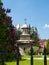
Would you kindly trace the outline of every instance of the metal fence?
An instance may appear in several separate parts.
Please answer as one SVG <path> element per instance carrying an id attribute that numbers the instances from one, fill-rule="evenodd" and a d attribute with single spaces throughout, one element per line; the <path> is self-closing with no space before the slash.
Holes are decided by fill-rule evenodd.
<path id="1" fill-rule="evenodd" d="M 31 44 L 31 51 L 30 49 L 31 54 L 30 52 L 31 57 L 31 61 L 30 59 L 31 62 L 30 65 L 34 65 L 33 60 L 33 49 Z M 44 65 L 47 65 L 47 61 L 46 54 L 46 48 L 44 46 L 44 54 L 43 52 L 44 56 Z M 17 47 L 17 65 L 19 65 L 19 56 L 18 51 L 19 53 L 19 47 Z"/>
<path id="2" fill-rule="evenodd" d="M 17 63 L 16 65 L 19 65 L 20 58 L 19 54 L 20 56 L 19 51 L 19 47 L 17 45 L 16 49 L 17 49 L 16 55 Z M 30 52 L 31 58 L 30 63 L 31 61 L 30 65 L 34 65 L 33 60 L 33 49 L 31 44 L 31 51 L 30 49 L 31 54 Z M 47 65 L 47 61 L 46 54 L 46 48 L 44 46 L 44 65 Z M 2 57 L 1 61 L 2 60 L 1 62 L 3 63 L 0 65 L 5 65 L 4 62 L 4 51 L 3 49 Z"/>

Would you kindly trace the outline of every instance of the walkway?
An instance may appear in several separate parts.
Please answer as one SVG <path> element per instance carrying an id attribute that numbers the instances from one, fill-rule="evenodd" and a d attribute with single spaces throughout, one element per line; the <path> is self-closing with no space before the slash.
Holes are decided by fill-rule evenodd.
<path id="1" fill-rule="evenodd" d="M 32 58 L 35 60 L 44 60 L 44 58 Z M 31 59 L 29 58 L 23 58 L 29 60 Z M 49 58 L 46 59 L 49 60 Z"/>

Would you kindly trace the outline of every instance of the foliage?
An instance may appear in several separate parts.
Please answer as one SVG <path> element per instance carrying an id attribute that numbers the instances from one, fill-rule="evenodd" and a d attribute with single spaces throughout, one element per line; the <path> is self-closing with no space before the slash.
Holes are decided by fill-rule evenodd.
<path id="1" fill-rule="evenodd" d="M 22 32 L 18 30 L 16 30 L 17 36 L 19 40 L 20 38 L 20 36 Z"/>
<path id="2" fill-rule="evenodd" d="M 39 43 L 39 37 L 38 32 L 36 27 L 32 27 L 31 30 L 31 39 L 33 39 L 35 43 L 33 44 L 38 45 Z"/>
<path id="3" fill-rule="evenodd" d="M 7 55 L 6 59 L 8 57 L 9 58 L 13 56 L 15 48 L 14 46 L 16 42 L 17 36 L 16 38 L 16 33 L 15 28 L 12 23 L 12 19 L 11 18 L 13 17 L 8 16 L 7 13 L 10 13 L 11 10 L 9 9 L 5 9 L 3 8 L 3 4 L 0 0 L 0 53 L 4 52 L 3 53 L 4 56 L 5 52 L 6 52 L 6 57 Z M 1 53 L 0 56 L 2 55 Z M 6 50 L 7 51 L 5 51 L 5 50 Z"/>

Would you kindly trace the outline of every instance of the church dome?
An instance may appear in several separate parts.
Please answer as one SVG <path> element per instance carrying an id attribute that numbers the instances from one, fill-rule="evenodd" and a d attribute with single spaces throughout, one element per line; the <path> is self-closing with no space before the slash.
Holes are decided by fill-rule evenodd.
<path id="1" fill-rule="evenodd" d="M 28 26 L 29 25 L 25 24 L 21 27 L 24 28 L 28 28 Z"/>

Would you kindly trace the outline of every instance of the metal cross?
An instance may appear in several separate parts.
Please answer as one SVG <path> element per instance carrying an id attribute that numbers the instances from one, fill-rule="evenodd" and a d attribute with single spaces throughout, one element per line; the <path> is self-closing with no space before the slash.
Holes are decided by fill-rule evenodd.
<path id="1" fill-rule="evenodd" d="M 26 25 L 26 23 L 27 19 L 25 18 L 24 20 Z"/>

